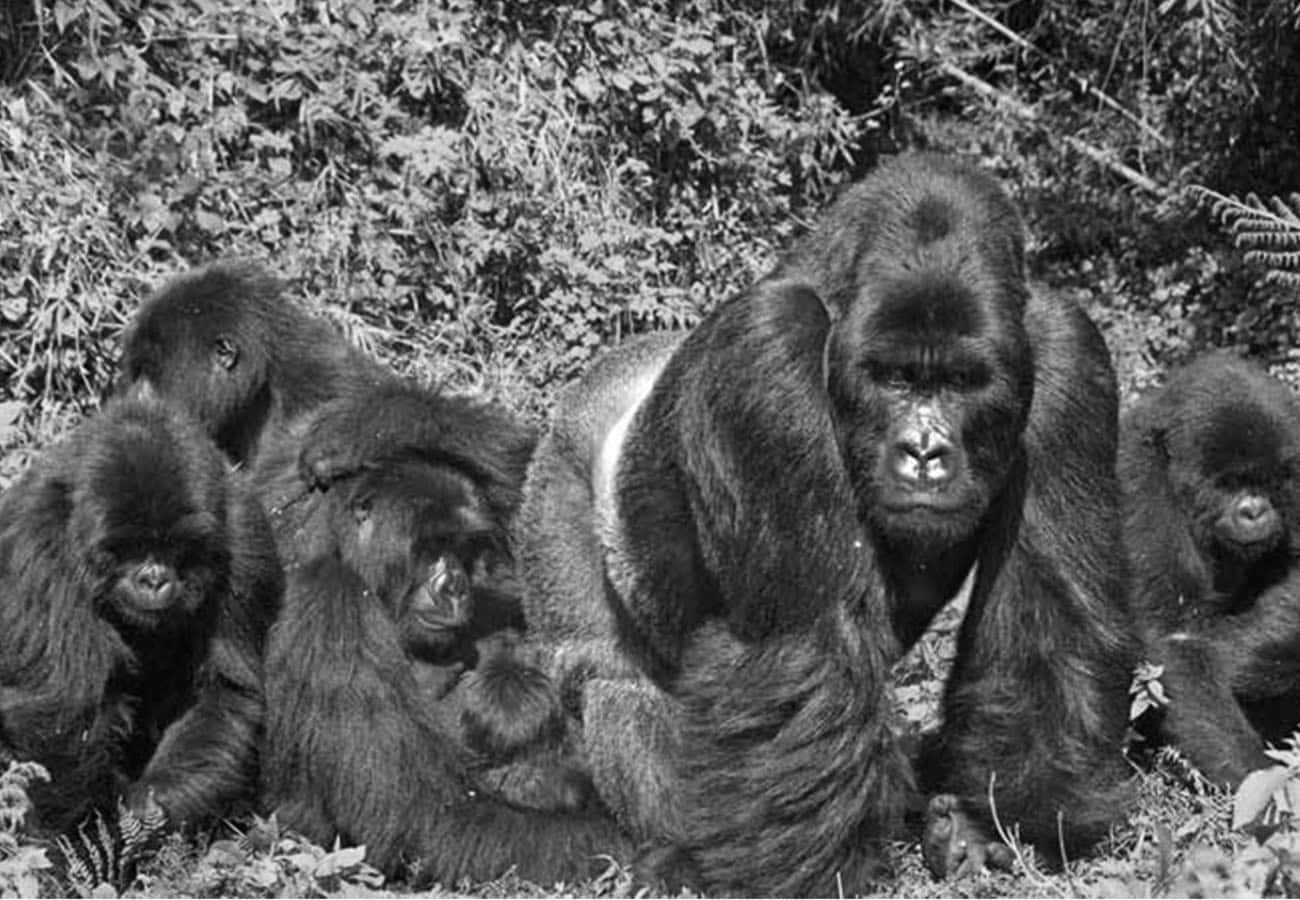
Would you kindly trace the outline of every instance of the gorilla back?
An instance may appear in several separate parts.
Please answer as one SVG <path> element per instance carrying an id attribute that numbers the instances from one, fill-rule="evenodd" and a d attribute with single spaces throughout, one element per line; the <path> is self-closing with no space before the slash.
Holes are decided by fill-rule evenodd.
<path id="1" fill-rule="evenodd" d="M 583 722 L 586 749 L 600 794 L 638 834 L 672 849 L 652 862 L 664 874 L 714 891 L 789 894 L 861 889 L 876 871 L 880 841 L 892 836 L 915 784 L 911 763 L 897 742 L 888 671 L 975 565 L 978 573 L 945 701 L 945 726 L 924 760 L 930 788 L 944 795 L 925 846 L 936 874 L 982 862 L 991 846 L 990 778 L 1000 818 L 1051 855 L 1058 845 L 1058 815 L 1068 849 L 1093 842 L 1117 814 L 1129 676 L 1137 653 L 1117 571 L 1116 390 L 1106 350 L 1092 323 L 1073 305 L 1028 291 L 1023 272 L 1023 234 L 1015 208 L 992 179 L 962 164 L 932 156 L 910 156 L 886 165 L 851 191 L 765 281 L 718 307 L 685 339 L 660 336 L 634 342 L 605 358 L 563 396 L 530 471 L 520 525 L 531 639 Z"/>

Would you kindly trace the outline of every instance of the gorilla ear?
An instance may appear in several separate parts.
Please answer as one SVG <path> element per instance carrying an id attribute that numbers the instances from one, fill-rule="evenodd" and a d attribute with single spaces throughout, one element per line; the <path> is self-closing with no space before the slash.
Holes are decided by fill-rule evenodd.
<path id="1" fill-rule="evenodd" d="M 234 368 L 238 361 L 238 348 L 235 342 L 226 336 L 216 338 L 214 356 L 217 364 L 222 368 L 228 371 Z"/>

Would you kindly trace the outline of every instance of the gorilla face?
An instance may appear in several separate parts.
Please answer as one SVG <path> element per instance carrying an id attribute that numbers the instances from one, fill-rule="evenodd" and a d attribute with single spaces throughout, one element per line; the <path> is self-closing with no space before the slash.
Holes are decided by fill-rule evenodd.
<path id="1" fill-rule="evenodd" d="M 1258 561 L 1286 543 L 1294 530 L 1298 498 L 1295 474 L 1300 471 L 1300 449 L 1287 439 L 1287 430 L 1262 406 L 1247 404 L 1220 404 L 1211 410 L 1209 421 L 1176 423 L 1158 436 L 1167 459 L 1173 488 L 1192 515 L 1194 537 L 1199 547 L 1218 556 L 1243 562 Z"/>
<path id="2" fill-rule="evenodd" d="M 433 661 L 457 648 L 472 616 L 471 591 L 473 580 L 492 564 L 500 542 L 471 481 L 453 468 L 420 462 L 399 460 L 368 470 L 337 485 L 334 529 L 343 559 L 379 591 L 399 625 L 407 651 L 417 658 Z"/>
<path id="3" fill-rule="evenodd" d="M 830 356 L 832 397 L 841 423 L 851 423 L 851 431 L 841 427 L 841 440 L 865 517 L 883 540 L 913 553 L 936 554 L 973 535 L 1016 461 L 1032 395 L 1031 369 L 1023 362 L 1024 328 L 984 310 L 973 293 L 951 278 L 933 278 L 894 292 L 886 283 L 877 304 L 858 304 L 832 334 Z"/>

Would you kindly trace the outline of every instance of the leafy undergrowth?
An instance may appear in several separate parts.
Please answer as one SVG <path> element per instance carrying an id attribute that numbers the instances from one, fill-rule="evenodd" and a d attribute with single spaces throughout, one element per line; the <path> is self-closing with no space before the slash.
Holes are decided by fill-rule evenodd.
<path id="1" fill-rule="evenodd" d="M 1048 868 L 1030 848 L 1016 845 L 1014 869 L 937 883 L 925 870 L 916 841 L 897 841 L 889 847 L 890 872 L 871 896 L 962 897 L 1237 897 L 1294 896 L 1300 887 L 1300 835 L 1291 827 L 1291 814 L 1300 796 L 1300 750 L 1275 752 L 1278 767 L 1248 783 L 1236 796 L 1208 785 L 1174 753 L 1164 749 L 1133 770 L 1132 808 L 1126 822 L 1089 858 L 1071 861 L 1062 872 Z M 187 838 L 171 834 L 120 894 L 112 884 L 74 879 L 70 894 L 85 897 L 387 897 L 412 895 L 399 884 L 390 885 L 364 861 L 364 847 L 320 848 L 281 828 L 274 818 L 240 822 L 226 833 Z M 24 838 L 22 824 L 29 805 L 24 788 L 45 773 L 39 766 L 12 764 L 0 778 L 0 897 L 48 896 L 57 891 L 47 851 Z M 953 636 L 962 616 L 962 596 L 940 615 L 930 633 L 894 668 L 900 709 L 916 729 L 936 726 L 941 683 L 953 656 Z M 587 883 L 541 886 L 508 875 L 492 882 L 421 891 L 419 896 L 524 897 L 640 897 L 648 894 L 637 888 L 628 869 L 613 860 L 601 876 Z M 1141 687 L 1149 692 L 1156 671 Z"/>

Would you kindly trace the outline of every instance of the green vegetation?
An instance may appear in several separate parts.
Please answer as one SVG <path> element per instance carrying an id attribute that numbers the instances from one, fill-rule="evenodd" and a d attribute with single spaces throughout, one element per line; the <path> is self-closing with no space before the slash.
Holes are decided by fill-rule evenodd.
<path id="1" fill-rule="evenodd" d="M 1029 220 L 1036 277 L 1082 298 L 1106 332 L 1127 392 L 1152 382 L 1170 362 L 1211 345 L 1245 348 L 1291 378 L 1300 367 L 1300 314 L 1294 301 L 1300 255 L 1300 30 L 1294 5 L 1280 0 L 1169 0 L 1156 4 L 863 0 L 650 0 L 623 2 L 232 0 L 10 0 L 0 11 L 0 487 L 24 466 L 30 453 L 95 404 L 109 383 L 121 326 L 145 291 L 181 269 L 223 255 L 262 258 L 289 281 L 291 294 L 335 320 L 353 339 L 413 376 L 489 393 L 534 416 L 600 346 L 631 332 L 687 324 L 762 272 L 830 197 L 883 153 L 918 145 L 976 155 L 1014 190 Z M 1104 854 L 1057 876 L 1023 858 L 1015 873 L 939 887 L 922 872 L 915 848 L 901 848 L 894 893 L 1043 896 L 1294 890 L 1289 847 L 1230 830 L 1232 802 L 1168 760 L 1140 778 L 1137 812 Z M 240 825 L 266 840 L 169 845 L 137 888 L 153 893 L 354 895 L 375 890 L 356 855 L 305 848 L 263 823 Z M 0 896 L 32 894 L 43 858 L 22 840 L 18 776 L 0 778 Z M 937 657 L 926 643 L 899 684 L 904 703 L 933 699 Z M 585 892 L 627 894 L 627 874 L 616 870 Z M 1285 808 L 1270 835 L 1291 835 Z M 484 892 L 537 891 L 510 881 Z"/>

